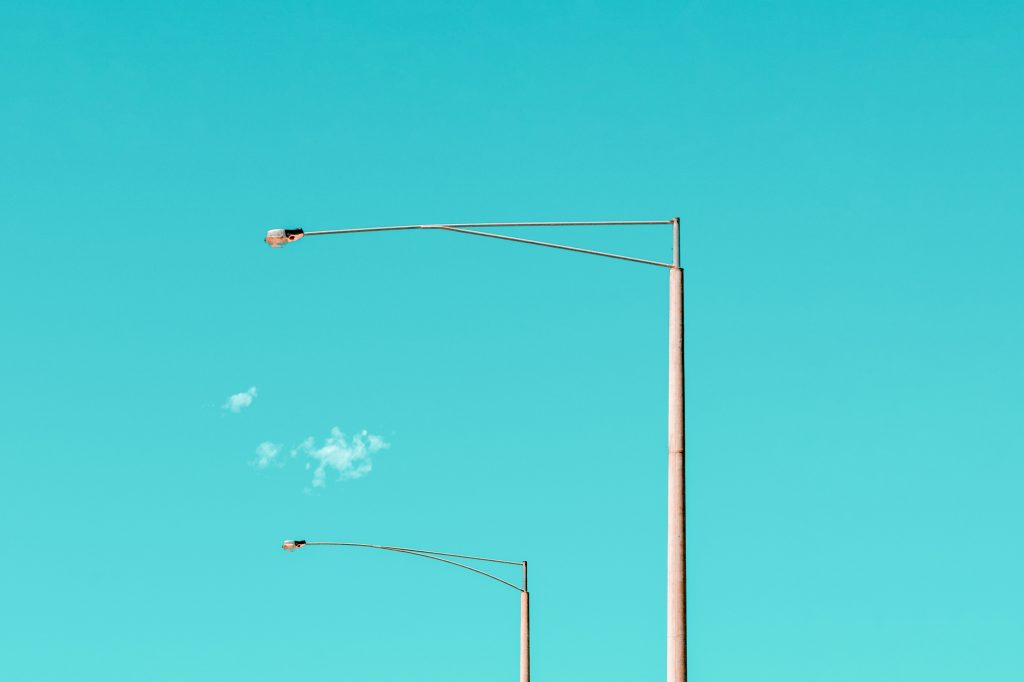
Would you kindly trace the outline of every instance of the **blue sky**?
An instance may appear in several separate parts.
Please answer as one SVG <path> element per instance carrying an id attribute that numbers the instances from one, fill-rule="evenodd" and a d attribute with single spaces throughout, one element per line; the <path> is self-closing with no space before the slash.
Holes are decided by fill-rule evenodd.
<path id="1" fill-rule="evenodd" d="M 1022 597 L 1022 275 L 1024 9 L 1019 3 L 883 2 L 320 3 L 0 4 L 0 228 L 4 229 L 0 510 L 4 533 L 0 638 L 7 680 L 276 680 L 282 677 L 454 681 L 515 679 L 519 602 L 512 590 L 434 562 L 354 550 L 281 552 L 284 537 L 396 544 L 530 561 L 536 679 L 639 680 L 663 676 L 667 275 L 655 268 L 435 232 L 323 238 L 272 251 L 260 242 L 266 227 L 682 217 L 687 296 L 691 674 L 694 680 L 1018 680 L 1024 671 Z M 657 259 L 671 254 L 666 229 L 522 230 L 515 234 Z M 250 403 L 233 412 L 224 404 L 255 386 Z"/>

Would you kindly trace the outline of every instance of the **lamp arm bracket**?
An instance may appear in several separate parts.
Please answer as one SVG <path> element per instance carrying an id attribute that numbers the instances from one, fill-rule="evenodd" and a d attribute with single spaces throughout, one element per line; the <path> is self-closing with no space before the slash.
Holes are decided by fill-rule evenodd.
<path id="1" fill-rule="evenodd" d="M 407 554 L 435 560 L 455 566 L 484 576 L 513 588 L 523 593 L 524 588 L 484 571 L 443 557 L 451 557 L 512 565 L 522 565 L 526 562 L 518 562 L 463 555 L 406 548 L 358 543 L 324 542 L 306 542 L 305 545 L 338 546 L 368 548 Z"/>

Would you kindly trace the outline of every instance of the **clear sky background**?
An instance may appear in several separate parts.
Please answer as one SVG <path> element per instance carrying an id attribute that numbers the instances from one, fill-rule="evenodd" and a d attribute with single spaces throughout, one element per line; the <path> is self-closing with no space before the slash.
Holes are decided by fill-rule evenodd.
<path id="1" fill-rule="evenodd" d="M 1024 9 L 1020 2 L 773 2 L 0 3 L 0 228 L 2 232 L 0 370 L 3 678 L 14 681 L 347 679 L 476 681 L 517 679 L 518 598 L 511 589 L 437 563 L 364 550 L 280 551 L 284 537 L 396 544 L 531 561 L 535 680 L 658 680 L 664 675 L 667 273 L 651 267 L 434 232 L 310 239 L 276 252 L 260 242 L 267 226 L 319 228 L 407 223 L 682 218 L 687 287 L 691 679 L 696 681 L 1020 680 L 1024 677 L 1022 437 Z M 521 235 L 667 260 L 671 251 L 667 228 L 522 230 Z M 385 440 L 367 475 L 344 481 L 328 466 L 323 486 L 313 486 L 317 456 L 344 458 L 361 431 Z M 223 405 L 252 386 L 257 395 L 236 413 Z M 349 447 L 323 448 L 337 426 Z M 259 467 L 259 444 L 278 455 Z"/>

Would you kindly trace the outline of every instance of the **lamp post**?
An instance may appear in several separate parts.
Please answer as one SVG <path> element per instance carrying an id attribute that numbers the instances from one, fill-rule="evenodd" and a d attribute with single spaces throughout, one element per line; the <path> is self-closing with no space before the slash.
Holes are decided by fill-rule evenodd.
<path id="1" fill-rule="evenodd" d="M 530 676 L 529 599 L 527 565 L 526 561 L 520 562 L 418 549 L 357 543 L 339 542 L 308 542 L 304 540 L 285 540 L 281 547 L 287 551 L 293 551 L 305 546 L 330 546 L 367 548 L 401 553 L 439 561 L 479 574 L 520 591 L 520 682 L 529 682 Z M 510 565 L 522 566 L 522 585 L 518 585 L 481 570 L 453 560 L 460 559 Z"/>
<path id="2" fill-rule="evenodd" d="M 425 229 L 471 235 L 575 252 L 665 268 L 669 271 L 668 451 L 667 592 L 667 682 L 685 682 L 687 675 L 686 600 L 685 443 L 684 329 L 683 271 L 680 265 L 680 227 L 678 217 L 667 220 L 637 221 L 599 221 L 499 223 L 431 224 L 354 228 L 305 232 L 302 228 L 268 230 L 265 238 L 266 244 L 276 248 L 305 237 L 370 232 L 382 232 Z M 668 225 L 672 227 L 673 257 L 670 263 L 644 259 L 482 231 L 500 228 L 579 226 L 636 226 L 640 225 Z"/>

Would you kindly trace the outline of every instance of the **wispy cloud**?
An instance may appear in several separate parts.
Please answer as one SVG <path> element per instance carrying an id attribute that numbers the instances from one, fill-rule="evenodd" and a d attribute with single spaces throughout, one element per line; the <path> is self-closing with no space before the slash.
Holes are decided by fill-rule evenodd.
<path id="1" fill-rule="evenodd" d="M 252 462 L 255 466 L 262 469 L 267 467 L 274 463 L 281 450 L 281 446 L 268 441 L 264 441 L 256 448 L 257 459 Z"/>
<path id="2" fill-rule="evenodd" d="M 347 480 L 360 478 L 371 472 L 373 463 L 372 455 L 389 446 L 384 439 L 365 430 L 349 438 L 335 426 L 321 445 L 317 445 L 313 437 L 308 438 L 291 451 L 291 457 L 305 455 L 316 461 L 312 483 L 314 489 L 326 486 L 327 470 L 332 469 L 338 473 L 338 480 Z"/>
<path id="3" fill-rule="evenodd" d="M 250 462 L 255 468 L 264 469 L 272 465 L 285 466 L 287 459 L 303 458 L 306 462 L 305 469 L 314 471 L 310 489 L 326 487 L 329 474 L 336 471 L 338 481 L 362 478 L 371 472 L 373 465 L 373 455 L 390 446 L 382 437 L 363 430 L 350 437 L 341 431 L 338 427 L 334 427 L 323 441 L 319 443 L 311 435 L 289 451 L 290 458 L 281 458 L 282 446 L 269 441 L 261 442 L 256 449 L 256 459 Z"/>
<path id="4" fill-rule="evenodd" d="M 222 407 L 227 410 L 234 413 L 238 413 L 243 409 L 250 406 L 257 395 L 257 389 L 253 386 L 246 391 L 234 394 L 230 396 Z"/>

